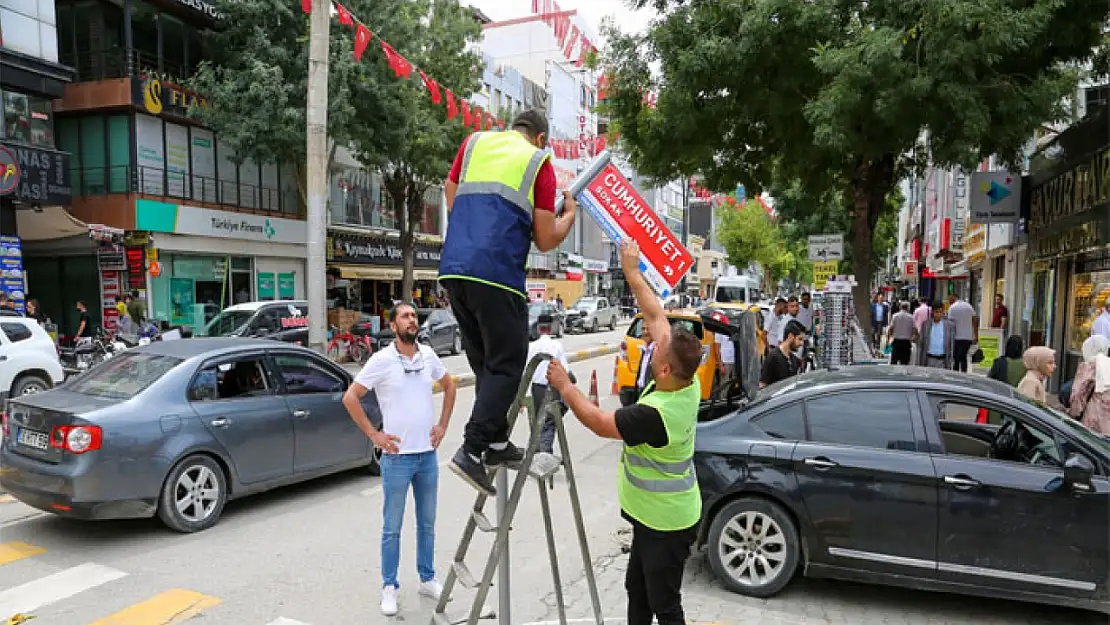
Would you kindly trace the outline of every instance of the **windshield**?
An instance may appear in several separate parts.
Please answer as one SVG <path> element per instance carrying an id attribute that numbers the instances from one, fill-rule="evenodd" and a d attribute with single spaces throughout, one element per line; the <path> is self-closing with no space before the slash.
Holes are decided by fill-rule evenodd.
<path id="1" fill-rule="evenodd" d="M 197 336 L 219 337 L 231 336 L 241 331 L 255 314 L 256 311 L 240 310 L 225 310 L 218 315 L 202 330 L 197 332 Z"/>
<path id="2" fill-rule="evenodd" d="M 583 298 L 578 300 L 573 307 L 578 310 L 591 310 L 595 308 L 597 304 L 597 300 L 592 298 Z"/>
<path id="3" fill-rule="evenodd" d="M 746 287 L 734 286 L 722 286 L 717 288 L 715 300 L 719 303 L 743 303 L 747 301 L 747 294 L 748 290 Z"/>
<path id="4" fill-rule="evenodd" d="M 128 351 L 107 360 L 71 382 L 68 386 L 69 391 L 86 395 L 126 400 L 134 397 L 182 362 L 182 359 L 161 355 Z"/>

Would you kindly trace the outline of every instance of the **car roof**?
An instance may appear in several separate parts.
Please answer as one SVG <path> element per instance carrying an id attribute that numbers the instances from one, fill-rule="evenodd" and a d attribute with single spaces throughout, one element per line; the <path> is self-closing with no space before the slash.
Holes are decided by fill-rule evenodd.
<path id="1" fill-rule="evenodd" d="M 174 357 L 187 360 L 194 357 L 216 355 L 251 349 L 267 348 L 296 349 L 310 351 L 305 348 L 286 343 L 263 339 L 212 337 L 196 337 L 185 339 L 156 341 L 144 346 L 128 350 Z"/>
<path id="2" fill-rule="evenodd" d="M 271 305 L 300 305 L 307 306 L 307 300 L 268 300 L 266 301 L 257 301 L 238 304 L 225 308 L 224 311 L 256 311 L 264 307 Z"/>
<path id="3" fill-rule="evenodd" d="M 789 397 L 824 390 L 834 390 L 839 386 L 853 389 L 895 387 L 927 388 L 937 390 L 950 390 L 963 392 L 967 389 L 1012 398 L 1015 392 L 1012 386 L 982 376 L 970 375 L 943 369 L 896 365 L 856 365 L 842 368 L 812 372 L 797 377 L 796 381 L 777 397 Z"/>

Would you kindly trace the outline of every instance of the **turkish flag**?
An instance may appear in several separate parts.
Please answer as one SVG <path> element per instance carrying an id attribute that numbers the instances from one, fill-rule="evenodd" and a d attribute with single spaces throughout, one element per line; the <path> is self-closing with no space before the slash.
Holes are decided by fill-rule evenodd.
<path id="1" fill-rule="evenodd" d="M 572 58 L 571 55 L 579 37 L 579 31 L 577 27 L 572 25 L 571 32 L 568 42 L 564 50 L 564 56 L 569 59 Z"/>
<path id="2" fill-rule="evenodd" d="M 301 5 L 302 11 L 306 14 L 311 14 L 312 4 L 312 0 L 301 0 Z"/>
<path id="3" fill-rule="evenodd" d="M 473 120 L 470 107 L 467 101 L 465 99 L 460 101 L 463 119 L 464 126 L 469 127 L 473 124 Z"/>
<path id="4" fill-rule="evenodd" d="M 505 124 L 504 120 L 498 118 L 497 123 L 497 124 L 500 130 L 504 130 L 505 128 Z"/>
<path id="5" fill-rule="evenodd" d="M 458 108 L 456 105 L 456 98 L 452 91 L 445 89 L 447 100 L 447 110 L 448 120 L 454 120 L 458 115 Z"/>
<path id="6" fill-rule="evenodd" d="M 442 101 L 441 94 L 439 85 L 437 81 L 428 77 L 422 70 L 420 75 L 431 96 L 433 103 L 439 105 Z"/>
<path id="7" fill-rule="evenodd" d="M 354 24 L 351 14 L 344 6 L 338 3 L 335 3 L 335 7 L 338 15 L 338 19 L 341 24 L 348 26 L 353 26 Z"/>
<path id="8" fill-rule="evenodd" d="M 373 36 L 372 32 L 363 23 L 358 23 L 356 28 L 354 48 L 354 57 L 356 61 L 360 61 Z"/>
<path id="9" fill-rule="evenodd" d="M 394 50 L 391 45 L 380 39 L 383 51 L 386 56 L 388 65 L 394 72 L 397 77 L 410 78 L 413 71 L 413 67 L 411 63 L 401 55 Z"/>
<path id="10" fill-rule="evenodd" d="M 474 106 L 472 108 L 472 126 L 475 131 L 481 131 L 484 115 L 484 111 L 480 108 L 482 107 Z"/>

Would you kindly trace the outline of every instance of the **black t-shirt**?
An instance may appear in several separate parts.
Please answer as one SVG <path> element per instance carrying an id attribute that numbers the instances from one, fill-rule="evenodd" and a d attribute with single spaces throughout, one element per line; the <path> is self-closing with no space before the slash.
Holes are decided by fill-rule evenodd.
<path id="1" fill-rule="evenodd" d="M 78 335 L 80 337 L 87 337 L 92 335 L 92 329 L 89 315 L 87 311 L 80 313 L 78 325 L 79 329 L 83 328 Z"/>
<path id="2" fill-rule="evenodd" d="M 771 349 L 769 354 L 764 360 L 761 373 L 760 382 L 769 385 L 785 379 L 798 373 L 799 365 L 797 358 L 792 355 L 788 358 L 778 347 Z"/>

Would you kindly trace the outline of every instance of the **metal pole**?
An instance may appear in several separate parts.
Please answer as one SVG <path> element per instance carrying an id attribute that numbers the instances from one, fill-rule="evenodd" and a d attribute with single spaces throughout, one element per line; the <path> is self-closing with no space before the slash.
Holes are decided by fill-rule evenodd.
<path id="1" fill-rule="evenodd" d="M 320 352 L 324 350 L 327 325 L 325 244 L 326 240 L 327 156 L 328 55 L 330 31 L 330 13 L 331 3 L 318 0 L 313 2 L 310 18 L 309 65 L 307 103 L 307 161 L 306 165 L 307 201 L 307 258 L 306 285 L 308 305 L 309 334 L 308 339 L 309 347 Z"/>
<path id="2" fill-rule="evenodd" d="M 498 567 L 498 620 L 500 625 L 511 625 L 510 559 L 510 542 L 507 536 L 505 542 L 501 547 L 500 561 Z M 508 500 L 509 485 L 506 468 L 497 472 L 496 479 L 496 508 L 499 525 L 511 522 L 506 517 L 506 511 Z"/>

